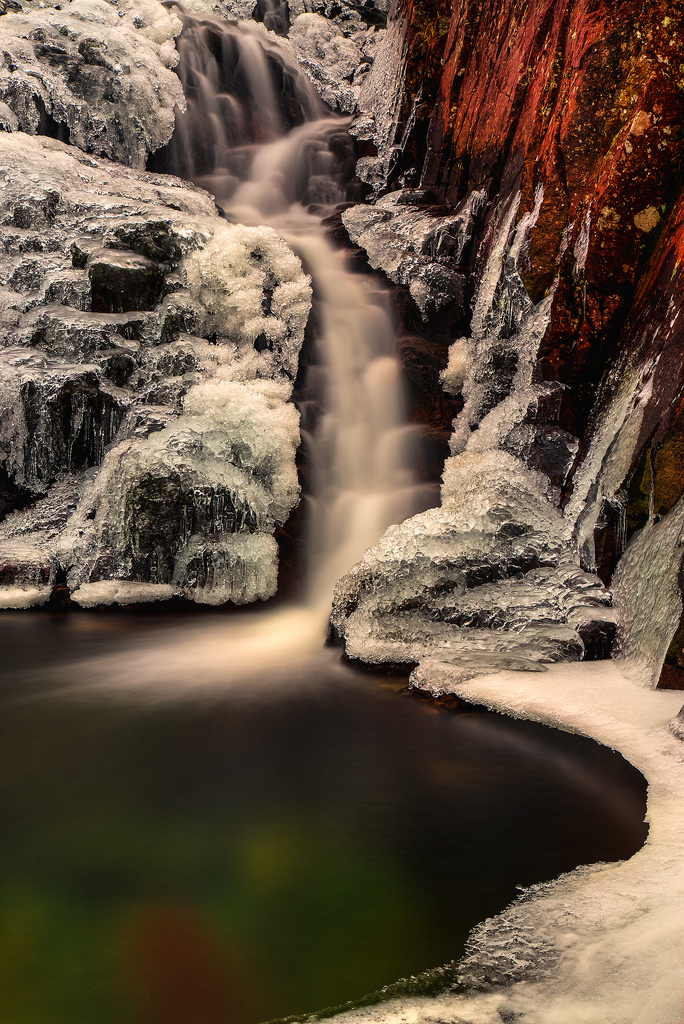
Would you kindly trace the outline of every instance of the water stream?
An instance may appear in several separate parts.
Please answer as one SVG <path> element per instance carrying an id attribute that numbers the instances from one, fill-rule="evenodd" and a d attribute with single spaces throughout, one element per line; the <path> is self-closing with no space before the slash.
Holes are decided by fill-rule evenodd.
<path id="1" fill-rule="evenodd" d="M 178 115 L 176 133 L 169 149 L 169 169 L 208 189 L 229 220 L 251 225 L 269 224 L 285 237 L 312 276 L 319 323 L 317 342 L 317 387 L 324 412 L 305 440 L 313 463 L 314 493 L 306 606 L 321 620 L 328 612 L 333 584 L 391 524 L 419 511 L 422 493 L 413 480 L 410 467 L 411 429 L 406 425 L 399 367 L 395 354 L 395 332 L 386 298 L 372 280 L 347 270 L 344 254 L 331 245 L 321 220 L 344 199 L 344 181 L 350 154 L 345 118 L 332 117 L 294 61 L 258 25 L 192 18 L 183 13 L 184 29 L 178 45 L 180 60 L 178 69 L 188 101 L 187 112 Z"/>

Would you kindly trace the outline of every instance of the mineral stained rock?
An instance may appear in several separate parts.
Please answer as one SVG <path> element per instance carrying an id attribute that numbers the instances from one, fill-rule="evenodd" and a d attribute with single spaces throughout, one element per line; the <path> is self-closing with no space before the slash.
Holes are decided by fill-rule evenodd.
<path id="1" fill-rule="evenodd" d="M 432 220 L 432 236 L 444 238 L 443 269 L 464 274 L 465 316 L 451 326 L 451 345 L 441 376 L 446 391 L 463 399 L 463 410 L 455 417 L 440 509 L 394 529 L 339 586 L 334 621 L 358 657 L 392 659 L 372 644 L 381 636 L 400 638 L 396 615 L 414 623 L 403 661 L 462 644 L 462 636 L 445 625 L 455 611 L 454 580 L 424 586 L 419 565 L 428 535 L 430 556 L 445 567 L 465 549 L 495 566 L 505 559 L 508 541 L 492 532 L 483 548 L 482 533 L 455 504 L 450 481 L 467 465 L 484 480 L 480 493 L 491 497 L 493 512 L 512 505 L 499 497 L 523 468 L 544 475 L 536 490 L 539 510 L 553 508 L 570 587 L 609 603 L 610 591 L 600 589 L 615 577 L 618 635 L 614 653 L 641 671 L 627 637 L 637 623 L 655 667 L 642 682 L 665 685 L 682 685 L 684 657 L 678 518 L 684 482 L 681 472 L 681 397 L 684 392 L 682 259 L 683 249 L 681 130 L 684 111 L 684 6 L 556 0 L 521 7 L 507 0 L 420 4 L 399 1 L 361 95 L 364 131 L 378 147 L 372 170 L 365 159 L 359 168 L 380 198 L 343 214 L 348 233 L 372 263 L 406 290 L 416 324 L 422 316 L 420 280 L 432 257 L 419 224 Z M 509 591 L 532 595 L 539 581 L 519 577 L 494 599 L 490 582 L 475 581 L 457 628 L 462 630 L 469 602 L 473 612 L 469 641 L 515 654 L 517 624 Z M 653 607 L 654 580 L 668 559 L 673 571 L 658 613 Z M 606 655 L 612 637 L 607 615 L 589 631 Z M 557 598 L 556 585 L 545 580 L 546 626 L 563 620 L 548 610 Z M 398 570 L 401 597 L 381 598 Z M 530 657 L 529 643 L 520 635 L 520 656 Z M 449 325 L 428 322 L 440 339 Z"/>

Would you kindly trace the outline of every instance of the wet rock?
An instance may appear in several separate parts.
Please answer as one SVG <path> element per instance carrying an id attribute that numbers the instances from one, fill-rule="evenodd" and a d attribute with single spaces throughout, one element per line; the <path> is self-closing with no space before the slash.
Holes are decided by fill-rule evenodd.
<path id="1" fill-rule="evenodd" d="M 467 258 L 481 199 L 474 194 L 460 212 L 446 217 L 435 211 L 406 202 L 407 193 L 400 191 L 383 197 L 371 206 L 353 206 L 343 212 L 342 219 L 351 239 L 366 251 L 371 266 L 382 271 L 393 281 L 406 287 L 419 310 L 421 319 L 435 330 L 448 333 L 450 325 L 462 319 L 464 313 L 466 276 L 459 268 Z"/>
<path id="2" fill-rule="evenodd" d="M 37 352 L 26 349 L 0 350 L 0 390 L 3 399 L 0 426 L 3 475 L 17 487 L 34 494 L 42 494 L 60 475 L 98 464 L 102 461 L 106 447 L 115 435 L 125 413 L 125 401 L 100 381 L 93 367 L 70 365 L 47 359 Z"/>
<path id="3" fill-rule="evenodd" d="M 525 469 L 521 462 L 498 450 L 477 456 L 459 456 L 446 464 L 442 508 L 427 511 L 389 530 L 375 548 L 336 586 L 332 622 L 349 655 L 372 663 L 415 662 L 447 654 L 461 657 L 469 651 L 518 657 L 535 662 L 581 659 L 586 654 L 582 633 L 597 647 L 591 631 L 615 629 L 610 594 L 596 577 L 583 572 L 577 564 L 562 518 L 549 497 L 543 497 L 543 478 Z"/>
<path id="4" fill-rule="evenodd" d="M 332 18 L 316 12 L 299 13 L 294 19 L 289 34 L 289 41 L 302 68 L 314 84 L 322 99 L 333 109 L 343 113 L 354 113 L 357 109 L 361 87 L 372 66 L 377 48 L 382 39 L 383 30 L 378 31 L 365 25 L 361 13 L 352 5 L 337 6 L 337 14 Z"/>
<path id="5" fill-rule="evenodd" d="M 153 310 L 162 298 L 164 287 L 164 274 L 160 265 L 142 255 L 121 251 L 104 249 L 91 255 L 88 265 L 88 272 L 91 288 L 91 306 L 94 311 L 102 313 L 122 313 L 134 310 Z"/>

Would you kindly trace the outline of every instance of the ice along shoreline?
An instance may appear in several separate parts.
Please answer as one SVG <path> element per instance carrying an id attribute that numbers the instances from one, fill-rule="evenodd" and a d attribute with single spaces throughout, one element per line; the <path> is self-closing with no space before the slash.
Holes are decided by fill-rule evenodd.
<path id="1" fill-rule="evenodd" d="M 618 751 L 646 777 L 648 784 L 647 819 L 651 827 L 645 846 L 628 861 L 586 866 L 526 892 L 519 901 L 474 929 L 470 952 L 456 967 L 456 980 L 471 987 L 468 992 L 433 996 L 403 996 L 334 1016 L 340 1024 L 499 1024 L 503 1020 L 539 1024 L 680 1024 L 684 1010 L 684 833 L 684 747 L 668 728 L 682 701 L 678 691 L 647 690 L 626 678 L 613 661 L 550 665 L 547 673 L 503 672 L 455 683 L 450 690 L 464 700 L 500 713 L 584 735 Z M 441 691 L 448 692 L 448 667 L 439 662 Z"/>

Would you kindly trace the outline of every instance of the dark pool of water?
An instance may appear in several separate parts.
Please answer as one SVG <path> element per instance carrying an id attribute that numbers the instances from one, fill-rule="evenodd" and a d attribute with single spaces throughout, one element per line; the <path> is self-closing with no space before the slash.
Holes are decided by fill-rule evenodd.
<path id="1" fill-rule="evenodd" d="M 82 615 L 7 615 L 0 620 L 5 670 L 0 698 L 0 1020 L 5 1024 L 244 1024 L 336 1004 L 459 956 L 470 927 L 506 906 L 521 885 L 548 879 L 581 863 L 627 857 L 644 842 L 645 783 L 618 755 L 587 740 L 491 714 L 441 712 L 400 697 L 369 677 L 321 679 L 319 689 L 272 695 L 268 702 L 247 704 L 219 692 L 171 704 L 58 692 L 49 685 L 51 674 L 28 676 L 15 669 L 53 666 L 57 677 L 71 658 L 114 651 L 130 637 L 180 628 L 163 618 Z"/>

